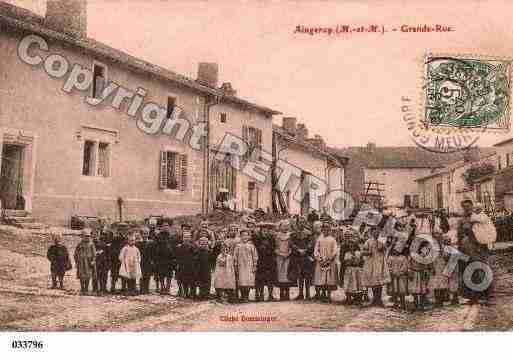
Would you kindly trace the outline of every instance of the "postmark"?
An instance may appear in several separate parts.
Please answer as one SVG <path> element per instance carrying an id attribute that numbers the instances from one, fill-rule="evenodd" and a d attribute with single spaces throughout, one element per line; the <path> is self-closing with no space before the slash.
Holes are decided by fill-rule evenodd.
<path id="1" fill-rule="evenodd" d="M 472 55 L 439 55 L 429 54 L 425 56 L 423 95 L 424 104 L 423 115 L 423 124 L 426 129 L 438 129 L 484 131 L 507 131 L 510 127 L 510 108 L 511 88 L 510 84 L 511 60 L 501 58 L 483 57 Z"/>
<path id="2" fill-rule="evenodd" d="M 406 128 L 411 139 L 415 145 L 428 151 L 439 153 L 452 153 L 466 150 L 477 145 L 481 132 L 471 131 L 470 132 L 465 129 L 458 130 L 454 129 L 446 128 L 437 129 L 426 127 L 423 122 L 419 118 L 417 109 L 419 106 L 414 99 L 406 96 L 401 96 L 401 122 Z"/>

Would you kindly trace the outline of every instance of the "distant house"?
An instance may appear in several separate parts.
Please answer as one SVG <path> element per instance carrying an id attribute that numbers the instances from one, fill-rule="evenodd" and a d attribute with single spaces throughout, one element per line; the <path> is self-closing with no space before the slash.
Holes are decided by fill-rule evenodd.
<path id="1" fill-rule="evenodd" d="M 474 148 L 464 153 L 463 159 L 456 160 L 428 175 L 420 177 L 416 180 L 420 197 L 420 204 L 422 208 L 437 209 L 445 209 L 451 213 L 460 211 L 460 202 L 465 197 L 469 197 L 489 208 L 495 207 L 495 174 L 497 169 L 494 149 L 486 148 L 480 149 Z"/>
<path id="2" fill-rule="evenodd" d="M 293 176 L 281 194 L 289 213 L 296 214 L 307 214 L 310 208 L 322 211 L 325 206 L 328 212 L 337 210 L 327 195 L 317 196 L 312 192 L 315 185 L 315 181 L 319 180 L 326 185 L 326 194 L 339 190 L 343 191 L 344 187 L 345 169 L 348 159 L 344 156 L 335 155 L 329 152 L 321 136 L 308 137 L 308 130 L 304 124 L 298 124 L 295 117 L 283 117 L 281 126 L 273 126 L 275 153 L 276 159 L 290 163 L 299 169 L 298 176 Z"/>
<path id="3" fill-rule="evenodd" d="M 364 147 L 332 148 L 331 152 L 343 155 L 349 158 L 345 173 L 345 188 L 353 197 L 357 203 L 368 202 L 373 205 L 377 205 L 378 189 L 383 197 L 383 206 L 418 208 L 423 206 L 416 181 L 420 177 L 428 176 L 445 165 L 462 157 L 461 153 L 449 154 L 432 152 L 415 146 L 395 147 L 378 147 L 373 143 L 369 143 Z"/>
<path id="4" fill-rule="evenodd" d="M 494 147 L 496 154 L 495 160 L 496 162 L 497 172 L 494 177 L 495 181 L 495 194 L 496 206 L 499 208 L 505 208 L 513 212 L 513 137 L 495 144 Z"/>

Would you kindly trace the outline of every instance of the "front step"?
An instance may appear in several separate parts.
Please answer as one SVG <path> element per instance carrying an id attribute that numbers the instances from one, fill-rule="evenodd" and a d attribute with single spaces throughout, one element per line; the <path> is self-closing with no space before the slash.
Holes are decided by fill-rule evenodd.
<path id="1" fill-rule="evenodd" d="M 25 217 L 29 215 L 29 212 L 25 211 L 26 210 L 21 210 L 5 209 L 4 212 L 4 216 L 9 217 Z"/>
<path id="2" fill-rule="evenodd" d="M 19 228 L 26 229 L 32 229 L 30 230 L 38 229 L 36 230 L 44 229 L 48 228 L 48 226 L 42 223 L 34 222 L 30 223 L 16 223 L 15 226 Z"/>
<path id="3" fill-rule="evenodd" d="M 21 217 L 15 216 L 6 216 L 5 219 L 8 223 L 30 223 L 35 222 L 34 218 L 31 216 L 25 216 Z"/>

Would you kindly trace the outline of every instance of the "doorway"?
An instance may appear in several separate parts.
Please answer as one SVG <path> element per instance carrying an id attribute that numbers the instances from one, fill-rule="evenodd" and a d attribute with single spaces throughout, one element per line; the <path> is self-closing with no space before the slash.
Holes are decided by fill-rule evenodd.
<path id="1" fill-rule="evenodd" d="M 2 202 L 3 209 L 21 210 L 25 210 L 25 201 L 23 195 L 23 168 L 24 146 L 16 144 L 4 144 L 2 150 L 2 156 L 0 176 L 0 198 Z"/>

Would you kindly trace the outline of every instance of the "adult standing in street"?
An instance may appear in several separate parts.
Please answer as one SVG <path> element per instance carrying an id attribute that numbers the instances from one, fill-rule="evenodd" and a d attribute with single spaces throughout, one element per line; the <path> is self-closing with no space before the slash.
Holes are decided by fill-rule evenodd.
<path id="1" fill-rule="evenodd" d="M 487 245 L 479 243 L 474 232 L 473 227 L 475 223 L 472 218 L 474 213 L 474 205 L 472 199 L 466 197 L 461 203 L 463 214 L 462 218 L 458 221 L 457 228 L 458 248 L 464 255 L 468 256 L 468 260 L 460 264 L 461 272 L 463 281 L 462 285 L 463 297 L 470 300 L 469 304 L 478 304 L 480 299 L 484 301 L 484 304 L 489 304 L 490 294 L 492 289 L 493 277 L 489 262 L 489 258 L 490 252 Z"/>
<path id="2" fill-rule="evenodd" d="M 77 273 L 77 277 L 80 281 L 81 288 L 80 293 L 82 295 L 87 295 L 89 290 L 89 286 L 90 282 L 93 277 L 93 273 L 95 269 L 95 251 L 94 246 L 91 241 L 91 233 L 89 229 L 84 229 L 81 233 L 81 240 L 77 246 L 74 253 L 74 257 L 76 268 Z"/>
<path id="3" fill-rule="evenodd" d="M 314 284 L 320 291 L 320 299 L 323 301 L 331 301 L 331 291 L 336 290 L 338 281 L 338 274 L 336 258 L 337 258 L 338 248 L 337 243 L 331 232 L 330 224 L 326 222 L 321 224 L 322 231 L 315 244 L 314 253 L 314 257 L 316 261 L 315 265 L 314 280 Z M 317 221 L 314 225 L 318 226 L 320 225 Z"/>
<path id="4" fill-rule="evenodd" d="M 64 290 L 64 284 L 63 284 L 65 272 L 71 269 L 72 265 L 69 257 L 69 253 L 66 247 L 61 242 L 61 235 L 53 233 L 51 236 L 53 240 L 53 244 L 49 248 L 47 252 L 47 257 L 50 262 L 50 267 L 52 282 L 52 289 L 57 289 L 57 280 L 59 283 L 59 289 Z"/>

